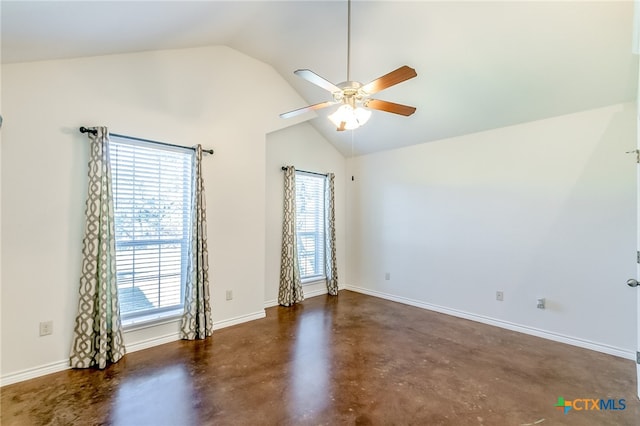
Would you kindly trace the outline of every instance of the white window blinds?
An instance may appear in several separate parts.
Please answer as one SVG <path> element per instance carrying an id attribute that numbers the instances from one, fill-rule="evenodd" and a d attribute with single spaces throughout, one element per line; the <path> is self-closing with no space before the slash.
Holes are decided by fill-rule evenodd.
<path id="1" fill-rule="evenodd" d="M 296 223 L 298 256 L 301 278 L 307 281 L 324 278 L 325 246 L 325 219 L 324 192 L 326 176 L 318 175 L 297 171 L 296 176 Z"/>
<path id="2" fill-rule="evenodd" d="M 191 207 L 192 151 L 112 137 L 110 152 L 114 201 L 117 280 L 120 308 L 123 319 L 182 307 L 187 266 Z"/>

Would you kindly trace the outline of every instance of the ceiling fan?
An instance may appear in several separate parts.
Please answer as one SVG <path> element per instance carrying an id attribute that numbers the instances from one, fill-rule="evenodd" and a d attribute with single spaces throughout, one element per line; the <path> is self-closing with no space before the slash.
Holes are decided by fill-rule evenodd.
<path id="1" fill-rule="evenodd" d="M 416 111 L 415 107 L 395 103 L 371 98 L 371 95 L 417 76 L 415 69 L 405 65 L 366 84 L 350 80 L 351 10 L 351 0 L 348 1 L 347 62 L 347 81 L 338 84 L 334 84 L 308 69 L 299 69 L 293 72 L 298 76 L 332 93 L 332 100 L 311 105 L 280 114 L 280 118 L 289 118 L 309 111 L 322 109 L 337 104 L 342 104 L 333 114 L 329 115 L 329 119 L 335 124 L 338 131 L 351 130 L 363 125 L 370 117 L 371 111 L 366 108 L 407 116 L 411 115 Z"/>

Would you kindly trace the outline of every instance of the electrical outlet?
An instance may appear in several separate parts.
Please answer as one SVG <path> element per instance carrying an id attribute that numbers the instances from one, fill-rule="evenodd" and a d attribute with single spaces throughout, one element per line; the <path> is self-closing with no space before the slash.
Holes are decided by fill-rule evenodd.
<path id="1" fill-rule="evenodd" d="M 499 301 L 503 301 L 504 299 L 504 295 L 503 291 L 496 291 L 496 300 Z"/>
<path id="2" fill-rule="evenodd" d="M 40 322 L 39 327 L 39 334 L 40 336 L 44 336 L 53 334 L 53 321 L 47 321 L 43 322 Z"/>
<path id="3" fill-rule="evenodd" d="M 386 272 L 385 275 L 385 280 L 390 280 L 390 272 Z"/>
<path id="4" fill-rule="evenodd" d="M 540 309 L 545 309 L 546 307 L 546 302 L 545 298 L 541 298 L 537 299 L 537 308 Z"/>
<path id="5" fill-rule="evenodd" d="M 233 299 L 233 294 L 232 290 L 227 290 L 226 293 L 226 300 L 229 301 Z"/>

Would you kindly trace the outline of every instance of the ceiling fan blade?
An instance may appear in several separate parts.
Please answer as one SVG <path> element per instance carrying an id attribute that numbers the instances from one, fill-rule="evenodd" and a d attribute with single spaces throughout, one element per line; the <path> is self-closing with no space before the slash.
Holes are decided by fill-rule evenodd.
<path id="1" fill-rule="evenodd" d="M 299 69 L 295 71 L 294 70 L 294 74 L 332 93 L 341 91 L 341 89 L 332 83 L 310 70 L 306 69 Z"/>
<path id="2" fill-rule="evenodd" d="M 387 88 L 400 83 L 417 76 L 415 69 L 405 65 L 379 78 L 368 83 L 361 87 L 361 90 L 369 94 L 374 94 Z"/>
<path id="3" fill-rule="evenodd" d="M 409 106 L 390 102 L 376 99 L 369 99 L 363 106 L 373 109 L 397 114 L 405 116 L 409 116 L 413 114 L 417 108 Z"/>
<path id="4" fill-rule="evenodd" d="M 309 111 L 316 110 L 328 107 L 335 104 L 337 102 L 329 101 L 324 102 L 311 105 L 280 114 L 280 118 L 288 118 L 296 116 L 304 113 Z"/>

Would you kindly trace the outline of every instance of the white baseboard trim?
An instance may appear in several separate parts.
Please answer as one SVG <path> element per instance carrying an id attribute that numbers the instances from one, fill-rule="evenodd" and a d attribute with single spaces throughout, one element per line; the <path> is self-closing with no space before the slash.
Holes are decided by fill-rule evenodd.
<path id="1" fill-rule="evenodd" d="M 175 332 L 161 336 L 151 338 L 140 341 L 130 344 L 126 345 L 126 353 L 131 353 L 150 348 L 175 341 L 180 340 L 179 332 Z"/>
<path id="2" fill-rule="evenodd" d="M 632 351 L 582 339 L 510 322 L 441 306 L 416 300 L 351 285 L 346 285 L 345 289 L 364 294 L 424 309 L 478 322 L 526 334 L 599 352 L 631 360 L 636 360 L 636 353 Z"/>
<path id="3" fill-rule="evenodd" d="M 279 305 L 276 298 L 271 300 L 265 301 L 264 306 L 265 309 L 277 306 Z"/>
<path id="4" fill-rule="evenodd" d="M 46 375 L 70 369 L 69 360 L 64 360 L 27 369 L 5 375 L 0 378 L 0 387 L 32 379 Z M 126 345 L 126 352 L 131 353 L 168 343 L 180 340 L 179 331 L 176 332 L 152 338 Z M 240 316 L 225 320 L 214 322 L 213 329 L 217 330 L 246 322 L 264 318 L 267 314 L 262 310 L 257 312 Z"/>
<path id="5" fill-rule="evenodd" d="M 0 378 L 0 387 L 24 381 L 46 375 L 66 370 L 70 368 L 68 359 L 65 360 L 47 364 L 32 368 L 23 370 L 5 375 Z"/>
<path id="6" fill-rule="evenodd" d="M 176 333 L 172 333 L 137 342 L 126 346 L 127 353 L 137 352 L 137 351 L 146 349 L 167 343 L 180 340 L 179 331 L 174 332 Z M 213 330 L 217 330 L 221 329 L 246 322 L 264 318 L 266 315 L 263 309 L 262 311 L 254 312 L 254 313 L 243 315 L 225 320 L 213 322 Z M 179 328 L 179 319 L 177 322 Z"/>
<path id="7" fill-rule="evenodd" d="M 324 289 L 319 289 L 311 291 L 308 291 L 303 289 L 304 298 L 307 299 L 322 295 L 326 295 L 328 292 L 326 288 L 322 288 Z M 271 300 L 265 301 L 264 305 L 265 309 L 277 306 L 279 306 L 277 299 L 273 299 Z"/>
<path id="8" fill-rule="evenodd" d="M 264 310 L 261 310 L 256 312 L 239 316 L 225 320 L 214 322 L 213 327 L 214 330 L 217 330 L 228 327 L 255 320 L 261 319 L 266 317 L 266 314 Z"/>

